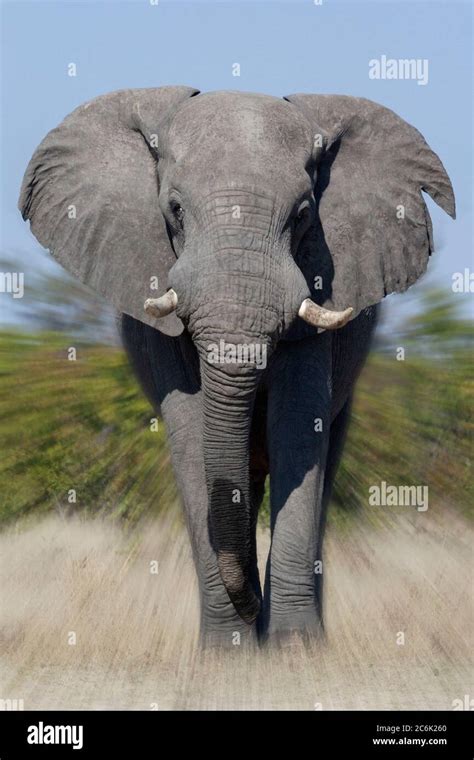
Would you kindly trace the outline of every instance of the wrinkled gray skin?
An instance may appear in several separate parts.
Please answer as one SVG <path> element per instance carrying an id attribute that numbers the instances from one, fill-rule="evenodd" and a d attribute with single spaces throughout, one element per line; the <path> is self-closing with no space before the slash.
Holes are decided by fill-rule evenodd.
<path id="1" fill-rule="evenodd" d="M 322 631 L 322 575 L 315 572 L 315 562 L 321 559 L 325 514 L 348 423 L 353 388 L 367 354 L 376 321 L 377 304 L 387 292 L 405 290 L 424 270 L 432 248 L 431 228 L 419 188 L 426 189 L 445 210 L 454 215 L 452 189 L 441 164 L 418 133 L 387 110 L 368 101 L 338 96 L 294 96 L 288 101 L 261 95 L 223 92 L 198 95 L 185 88 L 163 88 L 153 91 L 124 91 L 117 111 L 125 126 L 114 155 L 105 162 L 101 145 L 93 152 L 98 127 L 83 139 L 89 118 L 96 118 L 100 129 L 109 101 L 94 100 L 90 115 L 80 109 L 48 136 L 31 161 L 22 190 L 21 207 L 36 236 L 63 264 L 121 308 L 124 342 L 147 396 L 164 418 L 191 539 L 201 598 L 201 635 L 204 643 L 234 644 L 237 631 L 242 641 L 284 637 L 293 630 L 314 635 Z M 146 279 L 158 258 L 167 275 L 158 292 L 172 286 L 178 297 L 177 312 L 162 320 L 151 319 L 141 311 L 150 286 Z M 319 332 L 298 318 L 299 306 L 307 296 L 329 308 L 354 307 L 354 319 L 340 330 Z M 266 475 L 270 474 L 272 543 L 262 595 L 256 562 L 256 521 Z M 259 369 L 254 363 L 209 363 L 209 347 L 223 339 L 228 343 L 265 346 L 268 366 Z M 57 224 L 57 215 L 77 198 L 79 226 Z M 156 234 L 137 214 L 148 206 L 157 219 Z M 116 162 L 126 176 L 128 156 L 133 158 L 133 171 L 121 187 Z M 92 195 L 95 201 L 80 218 L 81 198 Z M 167 103 L 155 114 L 152 93 Z M 107 204 L 98 212 L 104 182 Z M 407 209 L 402 221 L 396 214 L 400 203 Z M 139 161 L 143 162 L 143 189 L 140 183 Z M 136 207 L 127 224 L 120 220 Z"/>

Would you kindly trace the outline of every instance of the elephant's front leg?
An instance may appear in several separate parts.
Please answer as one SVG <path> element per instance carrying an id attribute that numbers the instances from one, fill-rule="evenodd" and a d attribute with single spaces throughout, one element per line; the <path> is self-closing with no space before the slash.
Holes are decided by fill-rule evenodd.
<path id="1" fill-rule="evenodd" d="M 166 425 L 174 472 L 183 503 L 199 583 L 201 620 L 200 630 L 201 640 L 204 645 L 218 644 L 236 649 L 256 640 L 255 626 L 249 626 L 237 615 L 221 579 L 209 532 L 208 515 L 208 495 L 205 479 L 203 448 L 203 422 L 199 367 L 195 350 L 187 333 L 177 338 L 170 338 L 125 315 L 122 322 L 124 343 L 136 372 L 147 395 L 154 407 L 159 410 Z"/>
<path id="2" fill-rule="evenodd" d="M 331 342 L 327 332 L 312 339 L 280 344 L 269 369 L 268 388 L 268 446 L 270 466 L 272 543 L 267 566 L 264 600 L 264 634 L 270 638 L 279 639 L 296 630 L 302 633 L 319 633 L 321 629 L 321 612 L 318 596 L 318 573 L 322 571 L 319 532 L 323 523 L 322 517 L 324 480 L 330 428 L 331 394 Z"/>

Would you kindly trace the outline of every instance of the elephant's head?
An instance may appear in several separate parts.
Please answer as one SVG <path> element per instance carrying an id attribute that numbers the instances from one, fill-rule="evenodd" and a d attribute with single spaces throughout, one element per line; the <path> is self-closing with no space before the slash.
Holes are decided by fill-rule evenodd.
<path id="1" fill-rule="evenodd" d="M 200 95 L 188 87 L 113 92 L 79 108 L 46 137 L 33 156 L 24 179 L 19 206 L 39 241 L 69 270 L 100 293 L 118 309 L 174 337 L 188 328 L 200 356 L 203 397 L 205 469 L 209 495 L 210 527 L 222 578 L 237 612 L 251 623 L 259 608 L 249 580 L 252 557 L 248 444 L 252 409 L 261 370 L 279 339 L 292 339 L 317 330 L 337 328 L 388 293 L 406 290 L 424 271 L 432 248 L 430 219 L 420 191 L 425 188 L 446 211 L 454 216 L 453 191 L 441 163 L 418 132 L 390 111 L 367 100 L 338 96 L 295 95 L 282 100 L 262 95 L 223 92 Z"/>

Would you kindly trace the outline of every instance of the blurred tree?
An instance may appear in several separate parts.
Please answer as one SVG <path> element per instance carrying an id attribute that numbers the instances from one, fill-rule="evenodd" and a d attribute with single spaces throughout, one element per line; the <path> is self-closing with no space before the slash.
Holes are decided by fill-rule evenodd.
<path id="1" fill-rule="evenodd" d="M 23 325 L 25 329 L 39 331 L 64 332 L 88 342 L 101 342 L 109 345 L 119 343 L 116 324 L 117 316 L 115 311 L 109 307 L 77 279 L 70 276 L 50 257 L 42 251 L 27 254 L 2 254 L 0 258 L 0 272 L 24 272 L 24 298 L 14 298 L 9 294 L 2 294 L 1 302 L 3 309 L 0 321 L 5 325 Z"/>

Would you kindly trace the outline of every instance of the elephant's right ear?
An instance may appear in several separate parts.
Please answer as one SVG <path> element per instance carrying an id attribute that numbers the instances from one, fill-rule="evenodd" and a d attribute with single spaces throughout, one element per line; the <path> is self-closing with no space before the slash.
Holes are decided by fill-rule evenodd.
<path id="1" fill-rule="evenodd" d="M 159 188 L 156 161 L 152 154 L 160 124 L 181 102 L 198 93 L 193 87 L 168 87 L 117 91 L 100 97 L 78 108 L 46 136 L 33 155 L 24 176 L 19 202 L 23 218 L 31 220 L 31 230 L 41 244 L 70 272 L 103 296 L 119 310 L 170 335 L 179 335 L 184 328 L 174 313 L 157 321 L 144 312 L 144 301 L 166 291 L 168 271 L 176 261 L 158 203 Z"/>

